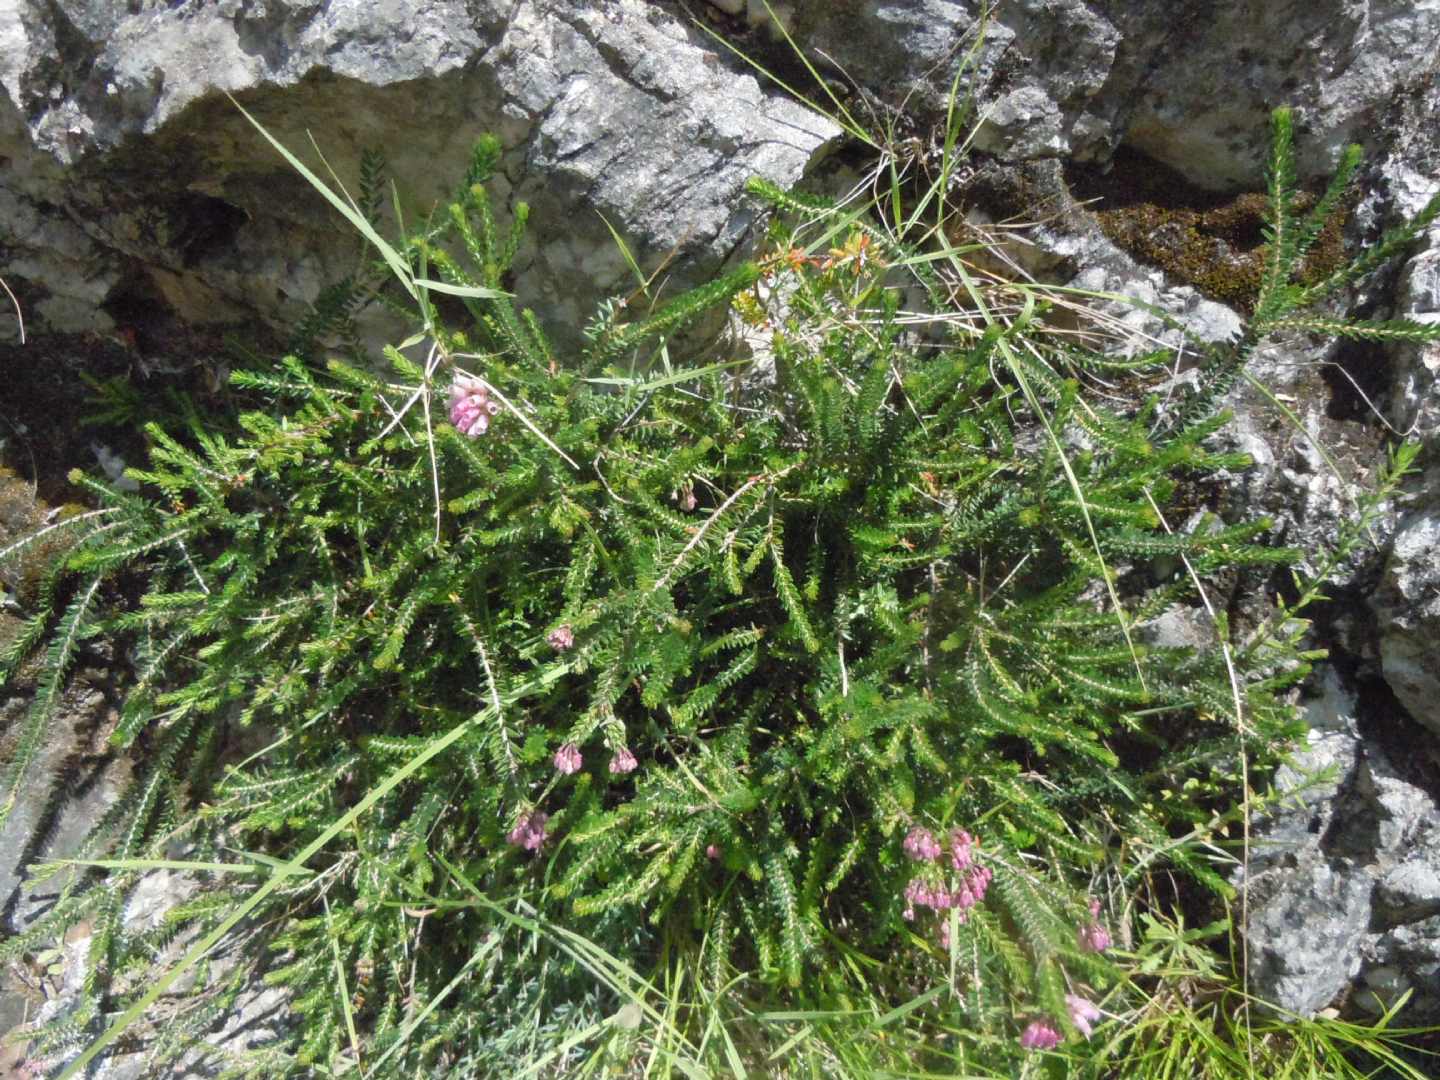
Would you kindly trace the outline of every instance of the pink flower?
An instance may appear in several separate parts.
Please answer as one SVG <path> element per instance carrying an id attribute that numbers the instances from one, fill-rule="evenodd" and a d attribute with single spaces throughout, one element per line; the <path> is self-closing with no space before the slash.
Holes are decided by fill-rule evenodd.
<path id="1" fill-rule="evenodd" d="M 489 399 L 489 390 L 481 380 L 460 376 L 451 383 L 449 405 L 449 416 L 452 424 L 463 434 L 473 438 L 484 434 L 488 428 L 491 418 L 500 412 L 500 406 Z"/>
<path id="2" fill-rule="evenodd" d="M 910 830 L 903 844 L 903 849 L 910 858 L 917 861 L 927 861 L 938 857 L 941 850 L 933 834 L 928 830 L 920 826 L 916 826 Z"/>
<path id="3" fill-rule="evenodd" d="M 1042 1018 L 1031 1022 L 1025 1029 L 1019 1040 L 1020 1046 L 1028 1050 L 1051 1050 L 1061 1042 L 1061 1034 L 1052 1021 L 1046 1018 Z"/>
<path id="4" fill-rule="evenodd" d="M 1077 930 L 1077 945 L 1082 951 L 1103 952 L 1111 946 L 1112 940 L 1108 932 L 1098 920 L 1100 909 L 1100 902 L 1092 898 L 1089 907 L 1092 918 L 1090 923 L 1080 926 Z"/>
<path id="5" fill-rule="evenodd" d="M 574 645 L 574 637 L 570 625 L 561 625 L 550 632 L 546 638 L 547 644 L 557 651 L 566 651 Z"/>
<path id="6" fill-rule="evenodd" d="M 909 882 L 904 893 L 904 897 L 907 902 L 907 909 L 912 908 L 916 905 L 930 907 L 933 894 L 933 888 L 919 878 L 915 878 Z M 906 915 L 908 919 L 914 915 Z"/>
<path id="7" fill-rule="evenodd" d="M 619 775 L 628 774 L 637 768 L 638 762 L 635 756 L 628 747 L 622 747 L 613 756 L 608 766 L 610 774 Z"/>
<path id="8" fill-rule="evenodd" d="M 953 909 L 961 913 L 960 921 L 965 921 L 964 912 L 982 902 L 994 873 L 976 861 L 978 842 L 963 830 L 956 829 L 950 835 L 950 863 L 957 873 L 953 878 L 941 871 L 922 873 L 909 881 L 904 892 L 905 907 L 902 914 L 906 920 L 914 920 L 916 907 L 927 907 L 946 917 L 944 913 Z M 931 833 L 918 826 L 910 831 L 904 843 L 904 851 L 915 861 L 924 861 L 939 858 L 942 854 L 940 846 Z"/>
<path id="9" fill-rule="evenodd" d="M 718 845 L 711 843 L 706 847 L 705 851 L 706 857 L 712 861 L 718 859 L 721 855 L 721 850 Z"/>
<path id="10" fill-rule="evenodd" d="M 1077 933 L 1078 945 L 1082 951 L 1102 952 L 1109 948 L 1112 942 L 1108 931 L 1097 923 L 1093 923 L 1078 929 Z"/>
<path id="11" fill-rule="evenodd" d="M 573 743 L 565 743 L 556 752 L 553 759 L 553 765 L 558 772 L 564 775 L 570 775 L 578 771 L 582 765 L 582 756 L 577 746 Z"/>
<path id="12" fill-rule="evenodd" d="M 545 827 L 549 816 L 544 811 L 534 810 L 521 816 L 507 838 L 510 843 L 528 851 L 536 851 L 542 846 L 546 838 Z"/>
<path id="13" fill-rule="evenodd" d="M 978 903 L 983 900 L 993 877 L 993 871 L 988 867 L 976 864 L 971 867 L 964 877 L 964 887 L 973 897 L 973 903 Z"/>
<path id="14" fill-rule="evenodd" d="M 950 916 L 947 914 L 942 916 L 939 922 L 939 942 L 942 949 L 947 952 L 951 949 L 951 929 Z M 965 925 L 968 920 L 968 915 L 962 910 L 957 912 L 955 919 L 956 925 Z"/>
<path id="15" fill-rule="evenodd" d="M 1097 1006 L 1086 998 L 1073 994 L 1066 994 L 1066 1001 L 1071 1021 L 1086 1039 L 1090 1037 L 1092 1030 L 1091 1024 L 1101 1019 L 1101 1013 Z"/>
<path id="16" fill-rule="evenodd" d="M 956 829 L 951 832 L 949 840 L 952 866 L 957 871 L 962 871 L 968 867 L 973 860 L 972 847 L 976 846 L 976 841 L 968 832 L 962 829 Z"/>

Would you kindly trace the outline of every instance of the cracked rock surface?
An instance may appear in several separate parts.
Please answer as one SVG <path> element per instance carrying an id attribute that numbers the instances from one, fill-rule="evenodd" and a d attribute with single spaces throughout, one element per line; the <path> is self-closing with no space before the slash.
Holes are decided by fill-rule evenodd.
<path id="1" fill-rule="evenodd" d="M 306 133 L 349 185 L 365 148 L 382 149 L 415 218 L 429 212 L 463 175 L 475 137 L 494 131 L 507 148 L 496 193 L 503 203 L 530 202 L 536 227 L 517 267 L 519 293 L 561 337 L 573 341 L 598 298 L 635 287 L 608 227 L 623 237 L 647 272 L 673 253 L 676 284 L 704 279 L 735 253 L 751 223 L 741 185 L 756 173 L 789 187 L 838 133 L 833 124 L 758 82 L 670 10 L 639 0 L 605 2 L 465 0 L 224 0 L 220 3 L 134 4 L 111 0 L 20 0 L 0 13 L 0 152 L 10 163 L 0 183 L 0 272 L 30 300 L 35 329 L 105 330 L 144 305 L 164 304 L 187 322 L 290 321 L 353 264 L 357 247 L 345 224 L 260 139 L 222 95 L 230 92 L 284 143 L 319 167 Z"/>
<path id="2" fill-rule="evenodd" d="M 1318 695 L 1307 702 L 1308 744 L 1278 778 L 1278 788 L 1291 794 L 1263 823 L 1243 880 L 1249 893 L 1250 978 L 1257 993 L 1287 1009 L 1307 1016 L 1344 998 L 1365 1014 L 1378 1015 L 1409 989 L 1416 994 L 1405 1014 L 1409 1023 L 1432 1023 L 1440 1014 L 1434 987 L 1440 968 L 1433 944 L 1440 921 L 1440 804 L 1412 763 L 1401 760 L 1395 751 L 1413 733 L 1403 730 L 1362 738 L 1357 721 L 1357 700 L 1331 669 L 1318 684 Z M 1392 716 L 1391 724 L 1403 728 L 1405 721 Z"/>

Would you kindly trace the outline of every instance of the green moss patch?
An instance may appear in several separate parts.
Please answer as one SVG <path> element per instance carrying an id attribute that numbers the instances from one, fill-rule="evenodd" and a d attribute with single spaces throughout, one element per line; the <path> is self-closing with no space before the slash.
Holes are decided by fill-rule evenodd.
<path id="1" fill-rule="evenodd" d="M 1093 202 L 1091 209 L 1102 230 L 1118 246 L 1139 260 L 1158 266 L 1210 298 L 1249 312 L 1253 309 L 1266 253 L 1264 226 L 1268 196 L 1263 192 L 1216 193 L 1197 187 L 1178 172 L 1137 152 L 1121 149 L 1108 173 L 1077 166 L 1068 171 L 1067 180 L 1077 200 Z M 1297 279 L 1306 284 L 1320 279 L 1340 266 L 1345 256 L 1342 234 L 1349 206 L 1332 216 L 1302 267 Z M 1296 208 L 1303 213 L 1313 205 L 1316 196 L 1302 193 Z"/>

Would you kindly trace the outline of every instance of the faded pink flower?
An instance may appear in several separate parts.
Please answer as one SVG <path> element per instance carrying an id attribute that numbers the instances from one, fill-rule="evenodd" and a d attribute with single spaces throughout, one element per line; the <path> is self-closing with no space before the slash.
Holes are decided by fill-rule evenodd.
<path id="1" fill-rule="evenodd" d="M 566 651 L 574 645 L 574 636 L 571 628 L 568 624 L 559 626 L 550 632 L 546 638 L 547 644 L 557 651 Z"/>
<path id="2" fill-rule="evenodd" d="M 1077 945 L 1082 951 L 1103 952 L 1111 946 L 1112 942 L 1110 934 L 1098 920 L 1100 909 L 1100 902 L 1096 899 L 1091 899 L 1089 906 L 1092 919 L 1090 923 L 1080 926 L 1077 930 Z"/>
<path id="3" fill-rule="evenodd" d="M 536 851 L 542 846 L 546 838 L 545 827 L 549 816 L 544 811 L 533 810 L 521 816 L 507 838 L 510 843 L 528 851 Z"/>
<path id="4" fill-rule="evenodd" d="M 491 420 L 500 410 L 498 403 L 490 400 L 488 388 L 481 380 L 460 376 L 453 381 L 450 389 L 449 410 L 450 422 L 463 434 L 473 438 L 485 434 Z"/>
<path id="5" fill-rule="evenodd" d="M 1020 1046 L 1028 1050 L 1047 1050 L 1052 1049 L 1060 1043 L 1062 1038 L 1061 1034 L 1052 1021 L 1047 1018 L 1043 1018 L 1031 1022 L 1025 1029 L 1019 1040 Z"/>
<path id="6" fill-rule="evenodd" d="M 926 887 L 919 878 L 911 880 L 907 885 L 904 894 L 906 905 L 902 913 L 903 918 L 911 922 L 916 916 L 915 907 L 917 903 L 923 906 L 924 902 L 923 897 L 927 896 Z"/>
<path id="7" fill-rule="evenodd" d="M 931 832 L 920 826 L 916 826 L 908 832 L 903 844 L 903 850 L 912 859 L 918 861 L 927 861 L 938 857 L 941 851 L 940 846 Z"/>
<path id="8" fill-rule="evenodd" d="M 715 860 L 721 856 L 721 850 L 718 845 L 711 843 L 706 847 L 705 852 L 708 859 Z"/>
<path id="9" fill-rule="evenodd" d="M 582 767 L 582 758 L 580 750 L 574 743 L 565 743 L 556 752 L 553 759 L 553 765 L 558 772 L 565 775 L 572 775 Z"/>
<path id="10" fill-rule="evenodd" d="M 619 775 L 628 774 L 637 768 L 638 762 L 635 756 L 628 747 L 622 747 L 613 756 L 608 766 L 610 774 Z"/>
<path id="11" fill-rule="evenodd" d="M 1100 1020 L 1102 1014 L 1095 1004 L 1082 996 L 1071 994 L 1066 994 L 1066 1001 L 1071 1021 L 1086 1039 L 1090 1037 L 1092 1030 L 1092 1024 Z"/>
<path id="12" fill-rule="evenodd" d="M 921 878 L 914 878 L 908 884 L 905 890 L 904 897 L 907 903 L 905 917 L 909 919 L 914 917 L 913 910 L 914 906 L 933 907 L 933 902 L 937 894 L 937 890 Z"/>

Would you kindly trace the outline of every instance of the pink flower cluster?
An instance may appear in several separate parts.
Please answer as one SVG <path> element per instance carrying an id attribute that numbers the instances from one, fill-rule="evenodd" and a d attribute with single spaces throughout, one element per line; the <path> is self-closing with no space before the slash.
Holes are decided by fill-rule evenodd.
<path id="1" fill-rule="evenodd" d="M 500 405 L 490 399 L 488 386 L 481 380 L 458 375 L 451 384 L 449 404 L 449 419 L 456 429 L 466 436 L 473 438 L 485 434 L 492 418 L 500 412 Z"/>
<path id="2" fill-rule="evenodd" d="M 915 907 L 927 907 L 937 912 L 945 912 L 955 908 L 960 914 L 959 921 L 965 922 L 965 912 L 983 900 L 994 873 L 976 861 L 977 841 L 963 829 L 952 830 L 949 839 L 948 860 L 943 859 L 946 853 L 930 831 L 918 826 L 910 831 L 903 844 L 904 851 L 913 861 L 922 862 L 947 861 L 957 876 L 952 883 L 946 881 L 943 869 L 938 877 L 932 874 L 919 875 L 911 880 L 905 890 L 906 907 L 903 914 L 907 920 L 915 918 Z M 948 949 L 948 921 L 941 926 L 941 942 Z"/>
<path id="3" fill-rule="evenodd" d="M 1046 1017 L 1031 1022 L 1024 1030 L 1019 1041 L 1021 1047 L 1028 1050 L 1051 1050 L 1062 1041 L 1061 1033 L 1052 1021 Z"/>
<path id="4" fill-rule="evenodd" d="M 553 759 L 553 764 L 556 770 L 563 775 L 572 775 L 582 767 L 582 758 L 579 748 L 573 743 L 564 743 L 556 752 Z"/>
<path id="5" fill-rule="evenodd" d="M 1101 953 L 1111 946 L 1112 940 L 1108 932 L 1098 920 L 1100 909 L 1100 902 L 1092 898 L 1090 905 L 1091 921 L 1077 929 L 1077 945 L 1083 951 Z"/>
<path id="6" fill-rule="evenodd" d="M 940 846 L 931 832 L 923 827 L 917 826 L 910 830 L 903 844 L 904 853 L 915 861 L 928 861 L 937 858 L 941 853 Z"/>
<path id="7" fill-rule="evenodd" d="M 1110 935 L 1099 921 L 1101 906 L 1099 900 L 1092 898 L 1089 903 L 1090 920 L 1077 928 L 1077 945 L 1082 951 L 1101 952 L 1109 948 L 1112 943 Z M 1074 993 L 1066 995 L 1065 999 L 1071 1023 L 1086 1040 L 1090 1037 L 1094 1024 L 1103 1018 L 1099 1008 L 1088 999 Z M 1047 1017 L 1033 1021 L 1024 1029 L 1019 1041 L 1023 1049 L 1048 1050 L 1059 1044 L 1061 1036 L 1053 1021 Z"/>
<path id="8" fill-rule="evenodd" d="M 528 851 L 536 851 L 542 846 L 546 838 L 545 826 L 548 820 L 548 814 L 537 809 L 521 815 L 508 837 L 509 843 Z"/>
<path id="9" fill-rule="evenodd" d="M 1061 1043 L 1062 1035 L 1055 1022 L 1048 1017 L 1042 1017 L 1029 1023 L 1020 1036 L 1019 1042 L 1021 1047 L 1028 1050 L 1050 1050 Z M 1066 1004 L 1071 1022 L 1084 1038 L 1089 1039 L 1093 1029 L 1092 1025 L 1102 1018 L 1100 1010 L 1094 1003 L 1078 994 L 1066 994 Z"/>
<path id="10" fill-rule="evenodd" d="M 565 743 L 556 752 L 553 758 L 553 766 L 561 775 L 571 775 L 579 771 L 583 763 L 581 751 L 574 743 Z M 608 765 L 608 771 L 613 775 L 623 775 L 634 771 L 638 766 L 638 760 L 632 751 L 627 747 L 622 746 L 612 757 Z"/>
<path id="11" fill-rule="evenodd" d="M 550 632 L 547 636 L 546 641 L 552 649 L 563 652 L 571 648 L 574 643 L 573 631 L 569 625 L 561 625 Z"/>
<path id="12" fill-rule="evenodd" d="M 963 871 L 970 867 L 974 858 L 974 848 L 978 846 L 978 842 L 966 831 L 962 829 L 952 830 L 950 841 L 951 865 L 957 871 Z"/>

